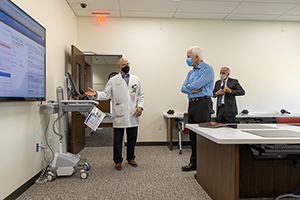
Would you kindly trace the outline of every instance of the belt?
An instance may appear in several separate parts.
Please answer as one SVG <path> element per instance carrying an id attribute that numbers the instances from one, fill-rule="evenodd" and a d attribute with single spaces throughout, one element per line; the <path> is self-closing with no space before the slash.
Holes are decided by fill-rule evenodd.
<path id="1" fill-rule="evenodd" d="M 202 96 L 204 97 L 191 98 L 190 97 L 189 102 L 199 101 L 200 100 L 209 98 L 211 97 L 206 96 Z"/>

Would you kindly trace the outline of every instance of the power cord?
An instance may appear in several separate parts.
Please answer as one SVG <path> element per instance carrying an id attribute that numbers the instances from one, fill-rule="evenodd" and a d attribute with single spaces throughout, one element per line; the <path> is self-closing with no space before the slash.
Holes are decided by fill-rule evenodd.
<path id="1" fill-rule="evenodd" d="M 63 117 L 65 115 L 66 115 L 67 112 L 62 113 L 59 117 L 58 115 L 58 118 L 54 121 L 53 126 L 53 130 L 56 135 L 60 136 L 60 140 L 62 140 L 63 137 L 64 136 L 56 132 L 55 127 L 55 125 L 59 119 Z"/>
<path id="2" fill-rule="evenodd" d="M 51 148 L 52 154 L 52 160 L 51 161 L 47 161 L 45 155 L 46 155 L 46 151 L 44 147 L 40 146 L 36 146 L 38 147 L 42 149 L 43 149 L 44 154 L 44 158 L 45 162 L 49 163 L 48 164 L 52 163 L 54 157 L 54 153 L 53 152 Z"/>
<path id="3" fill-rule="evenodd" d="M 300 195 L 294 195 L 300 191 L 300 186 L 297 190 L 290 194 L 284 194 L 280 195 L 275 199 L 278 200 L 281 198 L 287 197 L 298 198 L 300 197 Z"/>
<path id="4" fill-rule="evenodd" d="M 46 143 L 52 154 L 52 160 L 51 161 L 47 161 L 45 157 L 46 152 L 45 151 L 44 149 L 44 160 L 48 163 L 52 163 L 52 162 L 54 158 L 54 153 L 51 147 L 48 142 L 47 136 L 47 132 L 49 127 L 50 121 L 50 113 L 48 116 L 48 121 L 45 131 L 45 135 L 44 133 L 45 137 L 44 135 Z"/>
<path id="5" fill-rule="evenodd" d="M 46 152 L 44 147 L 40 146 L 37 147 L 43 149 L 44 155 L 44 161 L 49 164 L 48 165 L 44 167 L 42 172 L 39 177 L 35 182 L 37 184 L 43 184 L 47 182 L 47 176 L 45 179 L 41 180 L 45 173 L 50 163 L 52 163 L 52 162 L 54 158 L 54 153 L 51 147 L 48 142 L 47 137 L 47 132 L 49 127 L 50 121 L 50 113 L 48 116 L 48 120 L 44 135 L 47 146 L 48 146 L 52 153 L 52 160 L 50 161 L 47 160 L 45 156 L 46 156 Z"/>
<path id="6" fill-rule="evenodd" d="M 290 194 L 282 194 L 284 195 L 280 195 L 275 199 L 278 200 L 281 198 L 287 197 L 298 198 L 299 200 L 300 195 Z"/>
<path id="7" fill-rule="evenodd" d="M 45 148 L 41 146 L 36 146 L 39 148 L 43 149 L 44 155 L 44 161 L 49 164 L 50 162 L 51 164 L 54 158 L 54 153 L 51 147 L 48 142 L 47 136 L 47 132 L 49 127 L 50 121 L 50 113 L 48 116 L 48 120 L 44 135 L 47 146 L 51 151 L 52 155 L 52 160 L 50 161 L 47 160 L 45 156 L 46 156 L 46 152 Z"/>
<path id="8" fill-rule="evenodd" d="M 289 161 L 289 165 L 294 169 L 300 169 L 300 166 L 296 164 L 298 163 L 297 162 L 300 162 L 300 160 L 298 159 L 296 163 L 293 163 L 290 159 Z"/>
<path id="9" fill-rule="evenodd" d="M 45 173 L 49 165 L 45 166 L 39 177 L 35 182 L 37 184 L 43 184 L 47 182 L 47 180 L 48 182 L 47 177 L 45 179 L 41 180 Z"/>

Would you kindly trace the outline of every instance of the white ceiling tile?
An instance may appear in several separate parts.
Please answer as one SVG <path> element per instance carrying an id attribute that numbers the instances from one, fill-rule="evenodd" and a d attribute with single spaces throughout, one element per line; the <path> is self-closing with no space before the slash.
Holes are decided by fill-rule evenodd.
<path id="1" fill-rule="evenodd" d="M 299 23 L 300 19 L 300 16 L 299 15 L 297 16 L 292 16 L 284 15 L 282 16 L 281 16 L 275 19 L 274 21 L 298 21 Z"/>
<path id="2" fill-rule="evenodd" d="M 298 6 L 289 11 L 284 14 L 286 15 L 294 15 L 299 16 L 300 14 L 300 6 Z"/>
<path id="3" fill-rule="evenodd" d="M 120 2 L 120 6 L 121 10 L 128 11 L 175 11 L 177 8 L 180 2 L 176 1 L 162 0 L 119 0 Z"/>
<path id="4" fill-rule="evenodd" d="M 198 12 L 213 13 L 211 12 L 221 13 L 230 12 L 241 3 L 237 2 L 219 2 L 201 1 L 182 1 L 178 9 L 178 12 Z"/>
<path id="5" fill-rule="evenodd" d="M 177 12 L 174 17 L 175 18 L 192 19 L 222 19 L 228 14 L 223 14 L 207 13 L 189 13 L 191 12 L 185 13 L 179 13 Z"/>
<path id="6" fill-rule="evenodd" d="M 119 56 L 102 56 L 107 64 L 113 64 L 117 65 L 118 60 L 122 57 Z"/>
<path id="7" fill-rule="evenodd" d="M 185 1 L 192 1 L 205 2 L 205 1 L 208 2 L 242 2 L 245 0 L 181 0 L 182 2 Z"/>
<path id="8" fill-rule="evenodd" d="M 257 15 L 241 14 L 230 14 L 224 19 L 227 20 L 265 20 L 269 21 L 274 19 L 279 16 L 277 15 Z"/>
<path id="9" fill-rule="evenodd" d="M 300 0 L 246 0 L 243 2 L 249 2 L 264 3 L 300 3 Z"/>
<path id="10" fill-rule="evenodd" d="M 111 17 L 148 17 L 163 18 L 208 19 L 222 19 L 247 20 L 271 20 L 300 21 L 297 16 L 300 16 L 300 0 L 66 0 L 74 12 L 78 16 L 94 16 L 91 12 L 109 12 Z M 79 5 L 84 1 L 88 6 L 84 9 Z"/>
<path id="11" fill-rule="evenodd" d="M 141 17 L 158 18 L 172 18 L 174 14 L 172 13 L 174 12 L 145 12 L 129 11 L 122 11 L 121 14 L 122 17 Z"/>
<path id="12" fill-rule="evenodd" d="M 114 10 L 119 9 L 119 5 L 118 0 L 67 0 L 67 1 L 71 7 L 71 8 L 76 9 L 83 9 L 81 10 L 90 9 L 107 9 Z M 87 4 L 87 7 L 84 9 L 80 6 L 81 2 L 82 4 L 83 2 Z"/>
<path id="13" fill-rule="evenodd" d="M 118 60 L 122 57 L 121 56 L 115 55 L 105 55 L 101 54 L 93 55 L 89 55 L 85 54 L 86 59 L 91 60 L 92 64 L 103 65 L 117 65 Z"/>
<path id="14" fill-rule="evenodd" d="M 243 3 L 235 9 L 232 13 L 236 13 L 237 14 L 241 13 L 246 14 L 282 14 L 295 7 L 298 4 L 285 4 L 279 3 L 275 4 L 263 3 Z"/>
<path id="15" fill-rule="evenodd" d="M 93 60 L 92 58 L 93 64 L 107 64 L 107 63 L 104 58 L 103 56 L 92 56 Z"/>

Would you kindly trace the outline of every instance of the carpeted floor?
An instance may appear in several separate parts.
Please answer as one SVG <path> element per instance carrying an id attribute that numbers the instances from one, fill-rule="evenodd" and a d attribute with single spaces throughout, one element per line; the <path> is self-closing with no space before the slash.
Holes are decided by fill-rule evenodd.
<path id="1" fill-rule="evenodd" d="M 82 180 L 79 177 L 79 170 L 76 171 L 75 174 L 69 177 L 59 177 L 54 181 L 39 185 L 34 185 L 21 195 L 17 200 L 30 199 L 53 199 L 57 200 L 74 199 L 86 199 L 90 200 L 97 199 L 146 199 L 153 199 L 157 200 L 162 199 L 166 200 L 170 199 L 209 200 L 210 198 L 196 181 L 193 176 L 195 172 L 182 172 L 180 167 L 188 163 L 190 154 L 190 150 L 184 149 L 183 154 L 179 155 L 177 150 L 171 151 L 165 146 L 136 146 L 136 160 L 138 167 L 134 168 L 124 161 L 122 170 L 117 172 L 114 168 L 114 164 L 112 160 L 112 147 L 86 147 L 80 153 L 81 157 L 87 158 L 91 166 L 88 179 Z M 124 150 L 123 155 L 126 155 Z"/>
<path id="2" fill-rule="evenodd" d="M 103 128 L 94 132 L 93 133 L 91 136 L 85 137 L 85 146 L 88 147 L 102 147 L 113 146 L 113 128 L 111 127 L 103 127 Z"/>

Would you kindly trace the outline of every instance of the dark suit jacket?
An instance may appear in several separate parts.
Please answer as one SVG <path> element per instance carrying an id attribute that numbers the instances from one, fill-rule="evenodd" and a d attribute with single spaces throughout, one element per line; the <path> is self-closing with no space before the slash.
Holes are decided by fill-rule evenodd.
<path id="1" fill-rule="evenodd" d="M 233 79 L 228 77 L 227 86 L 227 87 L 231 89 L 231 93 L 225 93 L 225 97 L 224 101 L 226 106 L 225 107 L 226 112 L 228 116 L 234 116 L 238 113 L 237 110 L 236 100 L 235 96 L 237 96 L 244 95 L 245 93 L 244 89 L 242 87 L 239 83 L 237 79 Z M 215 84 L 213 92 L 214 97 L 216 97 L 219 99 L 220 97 L 215 94 L 221 87 L 221 80 L 219 80 L 215 82 Z M 218 112 L 218 105 L 217 107 L 217 114 Z"/>

